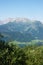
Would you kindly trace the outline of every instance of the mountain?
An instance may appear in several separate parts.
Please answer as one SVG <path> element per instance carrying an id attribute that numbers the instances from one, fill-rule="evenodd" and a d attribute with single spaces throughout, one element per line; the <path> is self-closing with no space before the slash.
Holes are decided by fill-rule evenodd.
<path id="1" fill-rule="evenodd" d="M 30 20 L 26 18 L 18 18 L 14 19 L 10 19 L 6 20 L 5 21 L 1 26 L 0 24 L 0 33 L 4 35 L 5 37 L 3 38 L 9 41 L 14 40 L 22 42 L 26 42 L 37 39 L 42 40 L 43 40 L 43 24 L 39 21 L 35 20 L 37 21 Z"/>

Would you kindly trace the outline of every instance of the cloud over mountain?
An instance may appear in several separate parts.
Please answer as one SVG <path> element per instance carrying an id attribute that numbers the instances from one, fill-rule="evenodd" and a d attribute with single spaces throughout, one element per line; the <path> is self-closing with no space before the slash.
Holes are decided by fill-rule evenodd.
<path id="1" fill-rule="evenodd" d="M 5 24 L 9 22 L 13 22 L 16 21 L 17 23 L 20 22 L 34 22 L 38 20 L 31 20 L 27 18 L 23 18 L 17 17 L 19 18 L 10 18 L 0 21 L 0 25 Z"/>

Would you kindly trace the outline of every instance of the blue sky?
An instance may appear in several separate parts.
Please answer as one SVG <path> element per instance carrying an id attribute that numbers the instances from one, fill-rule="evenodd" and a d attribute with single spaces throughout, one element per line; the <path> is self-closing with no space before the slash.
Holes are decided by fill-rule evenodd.
<path id="1" fill-rule="evenodd" d="M 23 17 L 24 18 L 25 17 L 26 18 L 38 20 L 43 21 L 43 0 L 0 0 L 0 20 L 7 19 L 5 18 L 10 18 Z"/>

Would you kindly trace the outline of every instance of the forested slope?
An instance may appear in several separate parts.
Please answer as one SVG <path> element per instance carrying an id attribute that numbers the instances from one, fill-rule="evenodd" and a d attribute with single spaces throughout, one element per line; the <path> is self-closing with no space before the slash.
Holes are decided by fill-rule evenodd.
<path id="1" fill-rule="evenodd" d="M 0 65 L 43 65 L 43 46 L 26 46 L 22 48 L 19 47 L 15 45 L 11 44 L 9 46 L 9 43 L 5 43 L 4 41 L 0 41 Z"/>

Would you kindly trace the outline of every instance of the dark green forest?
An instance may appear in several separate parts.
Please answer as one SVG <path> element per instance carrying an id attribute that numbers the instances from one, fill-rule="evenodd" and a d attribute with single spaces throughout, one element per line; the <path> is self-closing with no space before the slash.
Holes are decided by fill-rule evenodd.
<path id="1" fill-rule="evenodd" d="M 43 46 L 27 46 L 23 47 L 23 48 L 13 44 L 11 43 L 9 46 L 9 42 L 7 42 L 0 40 L 0 65 L 43 65 Z"/>

